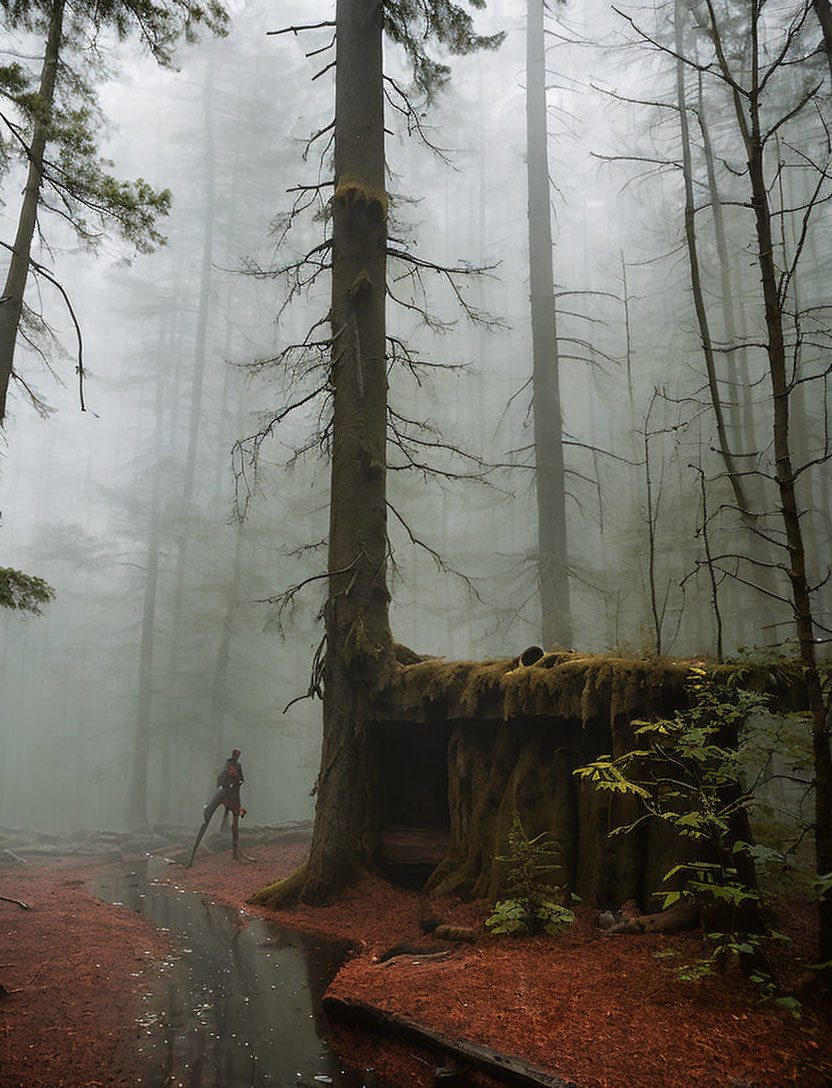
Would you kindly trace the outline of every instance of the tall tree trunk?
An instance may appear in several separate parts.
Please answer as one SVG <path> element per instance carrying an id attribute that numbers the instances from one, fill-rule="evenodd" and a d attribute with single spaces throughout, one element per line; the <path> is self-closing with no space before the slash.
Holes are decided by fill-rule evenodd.
<path id="1" fill-rule="evenodd" d="M 188 641 L 183 616 L 187 589 L 186 576 L 194 515 L 193 503 L 197 466 L 197 453 L 203 418 L 203 395 L 207 356 L 208 332 L 212 311 L 212 291 L 215 221 L 217 212 L 214 125 L 214 99 L 215 55 L 213 50 L 209 55 L 203 95 L 203 109 L 205 152 L 204 180 L 205 186 L 200 283 L 196 322 L 191 389 L 188 405 L 188 439 L 183 470 L 181 497 L 181 525 L 178 535 L 171 601 L 171 649 L 167 664 L 166 690 L 168 694 L 166 731 L 170 733 L 162 738 L 163 762 L 163 787 L 160 802 L 163 820 L 172 818 L 175 811 L 175 799 L 171 794 L 173 783 L 167 772 L 175 761 L 178 735 L 172 724 L 180 720 L 182 704 L 178 695 L 180 688 L 180 664 Z"/>
<path id="2" fill-rule="evenodd" d="M 720 452 L 740 513 L 748 513 L 748 507 L 741 478 L 738 474 L 725 421 L 707 312 L 702 286 L 695 228 L 695 206 L 691 149 L 686 97 L 683 29 L 682 24 L 683 0 L 676 0 L 674 11 L 674 26 L 676 55 L 676 86 L 681 135 L 682 164 L 685 196 L 684 223 L 694 305 L 705 363 L 710 397 L 716 423 Z"/>
<path id="3" fill-rule="evenodd" d="M 366 698 L 386 677 L 392 653 L 386 579 L 386 417 L 387 395 L 385 314 L 387 222 L 385 183 L 381 5 L 376 0 L 338 0 L 336 18 L 337 64 L 336 70 L 335 189 L 332 205 L 332 363 L 333 405 L 328 597 L 325 609 L 326 653 L 323 713 L 323 738 L 313 839 L 301 895 L 308 901 L 320 900 L 344 887 L 375 861 L 380 835 L 377 806 L 373 807 L 373 771 L 367 737 Z"/>
<path id="4" fill-rule="evenodd" d="M 746 455 L 756 456 L 759 448 L 755 435 L 754 405 L 751 394 L 744 307 L 735 301 L 725 225 L 704 99 L 702 73 L 698 77 L 698 119 L 702 138 L 715 240 L 720 269 L 720 291 L 725 339 L 728 349 L 726 370 L 731 392 L 729 404 L 730 433 L 733 449 L 742 449 Z M 739 625 L 742 638 L 754 642 L 760 638 L 760 631 L 771 630 L 770 642 L 776 642 L 777 616 L 771 605 L 775 588 L 770 570 L 763 564 L 765 549 L 763 542 L 754 530 L 754 524 L 749 513 L 742 517 L 750 532 L 748 543 L 750 556 L 758 561 L 755 580 L 763 589 L 765 596 L 754 603 L 740 619 Z M 754 509 L 765 509 L 765 498 L 760 482 L 751 476 L 743 485 L 743 491 Z M 741 327 L 737 330 L 737 316 Z"/>
<path id="5" fill-rule="evenodd" d="M 164 411 L 164 374 L 160 368 L 156 376 L 154 435 L 152 446 L 154 459 L 149 517 L 141 627 L 138 676 L 139 690 L 132 756 L 130 766 L 129 826 L 135 828 L 149 826 L 147 799 L 153 713 L 153 665 L 159 565 L 161 514 L 161 471 L 162 427 Z M 164 337 L 160 337 L 159 357 L 164 358 Z"/>
<path id="6" fill-rule="evenodd" d="M 527 63 L 526 67 L 528 224 L 533 368 L 532 402 L 534 426 L 535 476 L 538 511 L 538 560 L 543 644 L 547 649 L 557 644 L 569 646 L 572 640 L 567 553 L 567 541 L 561 399 L 552 258 L 549 173 L 547 147 L 546 89 L 543 0 L 527 0 Z"/>
<path id="7" fill-rule="evenodd" d="M 625 331 L 625 357 L 630 415 L 630 428 L 635 429 L 634 401 L 632 367 L 632 340 L 630 316 L 627 269 L 623 248 L 620 252 L 622 290 L 622 301 Z"/>
<path id="8" fill-rule="evenodd" d="M 243 525 L 238 523 L 235 527 L 235 545 L 232 566 L 232 576 L 225 603 L 222 625 L 212 676 L 211 691 L 211 727 L 213 736 L 214 762 L 220 768 L 229 751 L 229 744 L 226 740 L 226 723 L 228 718 L 230 661 L 235 619 L 238 613 L 241 580 Z"/>
<path id="9" fill-rule="evenodd" d="M 64 0 L 55 0 L 51 11 L 47 41 L 40 81 L 38 113 L 29 150 L 29 167 L 13 250 L 0 305 L 0 425 L 4 423 L 8 386 L 12 375 L 14 353 L 23 307 L 25 289 L 28 275 L 32 242 L 36 225 L 42 180 L 44 155 L 50 128 L 61 41 L 64 6 Z"/>
<path id="10" fill-rule="evenodd" d="M 754 424 L 748 373 L 747 349 L 744 344 L 736 345 L 737 333 L 735 318 L 735 304 L 726 231 L 704 98 L 702 75 L 700 71 L 698 82 L 698 120 L 702 138 L 715 240 L 720 270 L 720 292 L 725 340 L 729 350 L 726 355 L 726 370 L 731 393 L 728 408 L 733 448 L 752 454 L 757 448 L 754 436 Z"/>
<path id="11" fill-rule="evenodd" d="M 806 554 L 789 437 L 791 387 L 784 332 L 784 315 L 775 263 L 771 212 L 764 160 L 764 142 L 762 134 L 757 34 L 761 0 L 752 0 L 752 83 L 745 101 L 733 90 L 735 112 L 746 150 L 754 216 L 767 336 L 767 353 L 773 400 L 773 433 L 776 481 L 789 561 L 788 568 L 792 604 L 812 723 L 812 740 L 814 767 L 815 837 L 816 868 L 819 875 L 832 873 L 832 756 L 828 718 L 817 661 L 811 595 L 806 569 Z M 820 898 L 820 962 L 832 963 L 832 889 L 827 889 Z"/>

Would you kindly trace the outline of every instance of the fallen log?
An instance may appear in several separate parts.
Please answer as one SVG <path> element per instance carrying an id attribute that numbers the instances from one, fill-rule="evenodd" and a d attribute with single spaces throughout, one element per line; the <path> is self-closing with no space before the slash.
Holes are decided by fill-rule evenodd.
<path id="1" fill-rule="evenodd" d="M 364 1028 L 369 1028 L 415 1042 L 428 1049 L 450 1055 L 459 1062 L 504 1082 L 529 1088 L 576 1088 L 574 1082 L 561 1079 L 544 1069 L 513 1056 L 504 1054 L 489 1047 L 461 1038 L 452 1038 L 442 1033 L 420 1025 L 401 1015 L 387 1012 L 360 1001 L 326 995 L 323 999 L 323 1009 L 331 1018 Z"/>
<path id="2" fill-rule="evenodd" d="M 686 901 L 680 901 L 671 907 L 659 912 L 648 914 L 635 913 L 631 914 L 621 911 L 616 914 L 605 912 L 599 917 L 598 924 L 609 935 L 624 935 L 660 932 L 675 932 L 692 930 L 700 926 L 700 911 L 697 904 Z"/>

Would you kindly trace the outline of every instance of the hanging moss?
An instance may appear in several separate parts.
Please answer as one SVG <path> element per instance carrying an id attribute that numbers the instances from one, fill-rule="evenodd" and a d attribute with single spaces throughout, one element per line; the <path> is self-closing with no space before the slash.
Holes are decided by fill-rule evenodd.
<path id="1" fill-rule="evenodd" d="M 479 662 L 450 662 L 437 658 L 397 666 L 386 689 L 379 695 L 378 719 L 407 717 L 411 720 L 430 720 L 436 717 L 460 719 L 508 719 L 532 716 L 545 716 L 581 722 L 585 726 L 590 720 L 602 718 L 612 724 L 619 716 L 636 717 L 682 700 L 688 663 L 659 660 L 631 660 L 573 653 L 546 654 L 530 666 L 519 665 L 517 658 Z"/>
<path id="2" fill-rule="evenodd" d="M 369 636 L 362 615 L 358 614 L 353 621 L 345 639 L 343 651 L 345 664 L 350 671 L 367 671 L 380 660 L 384 649 L 377 645 Z"/>
<path id="3" fill-rule="evenodd" d="M 391 679 L 374 702 L 374 715 L 378 720 L 501 719 L 541 716 L 579 722 L 585 729 L 591 721 L 606 721 L 615 734 L 630 719 L 668 713 L 687 704 L 685 681 L 691 665 L 703 666 L 702 660 L 678 660 L 666 658 L 630 659 L 572 652 L 548 653 L 526 667 L 515 658 L 479 662 L 421 658 L 401 647 Z M 779 661 L 772 664 L 704 665 L 721 682 L 768 691 L 783 705 L 795 710 L 807 704 L 800 663 Z"/>

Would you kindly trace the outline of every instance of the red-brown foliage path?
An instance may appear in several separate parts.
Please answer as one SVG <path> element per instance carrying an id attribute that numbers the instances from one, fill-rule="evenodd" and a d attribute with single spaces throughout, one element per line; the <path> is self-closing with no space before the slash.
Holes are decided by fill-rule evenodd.
<path id="1" fill-rule="evenodd" d="M 419 961 L 407 954 L 379 964 L 378 957 L 396 943 L 430 943 L 419 928 L 421 906 L 417 895 L 371 878 L 329 908 L 303 907 L 272 916 L 282 925 L 350 939 L 358 949 L 333 982 L 332 993 L 365 1001 L 442 1031 L 480 1042 L 546 1067 L 586 1088 L 822 1088 L 832 1084 L 832 1016 L 818 1004 L 807 1003 L 801 1021 L 758 1003 L 750 987 L 739 977 L 711 977 L 697 983 L 678 982 L 674 966 L 694 961 L 703 951 L 696 936 L 603 937 L 585 913 L 566 936 L 518 941 L 488 937 L 456 948 L 446 960 Z M 31 912 L 0 901 L 0 984 L 16 992 L 0 998 L 0 1088 L 112 1088 L 138 1084 L 138 1021 L 166 950 L 165 939 L 131 911 L 97 902 L 85 889 L 92 865 L 66 862 L 0 873 L 0 893 L 31 902 Z M 175 883 L 246 911 L 245 898 L 265 883 L 291 871 L 304 855 L 303 844 L 248 848 L 255 861 L 239 865 L 227 853 L 199 858 L 193 869 L 170 868 Z M 336 1026 L 333 1037 L 346 1062 L 415 1088 L 433 1083 L 432 1056 Z M 485 905 L 444 901 L 430 904 L 432 913 L 458 924 L 481 925 Z"/>

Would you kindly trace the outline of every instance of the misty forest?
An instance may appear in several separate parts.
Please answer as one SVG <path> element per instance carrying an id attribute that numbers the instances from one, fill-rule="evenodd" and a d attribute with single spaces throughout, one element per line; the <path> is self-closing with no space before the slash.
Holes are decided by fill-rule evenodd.
<path id="1" fill-rule="evenodd" d="M 774 986 L 763 945 L 765 888 L 776 879 L 802 891 L 819 934 L 813 970 L 828 981 L 832 959 L 832 299 L 832 9 L 827 0 L 667 0 L 611 6 L 598 0 L 289 0 L 271 5 L 172 0 L 3 0 L 0 75 L 0 605 L 0 827 L 41 831 L 197 829 L 222 761 L 242 749 L 246 827 L 309 822 L 312 848 L 300 867 L 259 881 L 261 906 L 325 902 L 393 856 L 389 824 L 441 828 L 445 837 L 423 874 L 438 893 L 500 899 L 507 859 L 551 836 L 561 849 L 558 884 L 609 911 L 664 888 L 663 907 L 710 903 L 721 954 Z"/>

